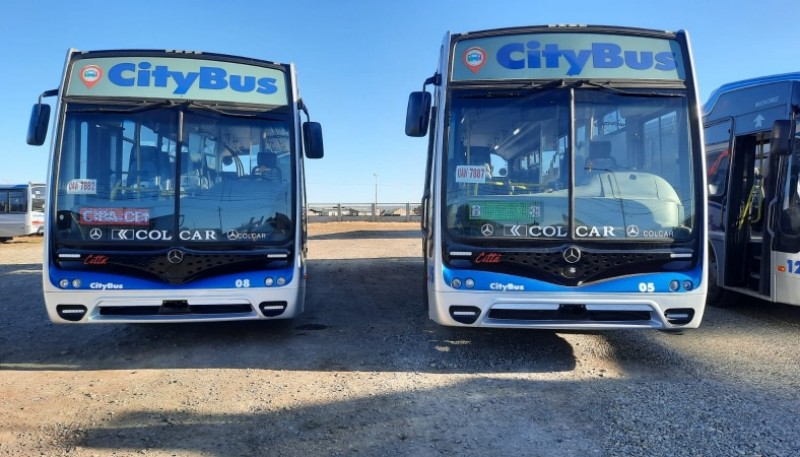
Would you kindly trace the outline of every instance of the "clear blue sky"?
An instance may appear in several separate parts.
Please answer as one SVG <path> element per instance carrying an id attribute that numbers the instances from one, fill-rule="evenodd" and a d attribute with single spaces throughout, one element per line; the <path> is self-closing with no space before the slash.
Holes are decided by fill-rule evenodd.
<path id="1" fill-rule="evenodd" d="M 40 92 L 57 87 L 68 47 L 87 50 L 132 48 L 193 50 L 232 54 L 297 64 L 301 95 L 310 108 L 312 119 L 323 124 L 326 158 L 307 162 L 308 200 L 312 203 L 352 203 L 373 201 L 376 180 L 380 202 L 418 202 L 421 196 L 427 139 L 405 137 L 404 122 L 408 93 L 421 88 L 423 80 L 434 73 L 438 50 L 445 31 L 463 32 L 499 27 L 550 24 L 602 24 L 688 31 L 692 41 L 702 101 L 717 87 L 726 82 L 768 74 L 800 71 L 800 41 L 797 34 L 800 5 L 797 0 L 587 1 L 364 0 L 218 1 L 185 0 L 151 1 L 28 1 L 7 3 L 0 19 L 0 87 L 4 88 L 0 106 L 0 183 L 45 180 L 48 148 L 27 146 L 25 139 L 30 111 Z"/>

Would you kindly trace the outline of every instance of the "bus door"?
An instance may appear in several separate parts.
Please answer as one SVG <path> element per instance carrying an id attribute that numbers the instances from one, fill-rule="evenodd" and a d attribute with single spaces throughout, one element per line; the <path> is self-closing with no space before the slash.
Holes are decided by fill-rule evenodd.
<path id="1" fill-rule="evenodd" d="M 770 171 L 769 161 L 770 137 L 769 131 L 739 135 L 734 138 L 730 172 L 728 208 L 726 226 L 728 230 L 725 239 L 726 265 L 723 285 L 735 287 L 743 287 L 765 295 L 769 295 L 769 279 L 761 281 L 762 267 L 769 271 L 770 255 L 764 256 L 764 250 L 770 246 L 769 240 L 764 240 L 765 233 L 769 237 L 769 232 L 765 230 L 765 214 L 769 202 L 774 195 L 774 189 L 765 184 Z"/>
<path id="2" fill-rule="evenodd" d="M 745 280 L 745 269 L 741 259 L 744 255 L 747 241 L 743 224 L 740 224 L 741 215 L 746 203 L 748 180 L 747 170 L 752 170 L 752 166 L 745 166 L 743 162 L 747 159 L 745 141 L 734 142 L 734 123 L 732 117 L 705 126 L 705 132 L 709 205 L 709 238 L 714 247 L 712 251 L 713 278 L 721 275 L 720 285 L 731 287 L 741 287 Z"/>

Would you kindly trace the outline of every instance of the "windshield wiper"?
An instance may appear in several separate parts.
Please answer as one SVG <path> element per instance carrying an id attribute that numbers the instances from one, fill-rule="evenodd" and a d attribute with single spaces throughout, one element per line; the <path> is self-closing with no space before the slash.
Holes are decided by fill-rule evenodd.
<path id="1" fill-rule="evenodd" d="M 273 121 L 281 121 L 284 119 L 266 116 L 261 112 L 248 113 L 240 111 L 231 111 L 221 108 L 216 104 L 192 101 L 184 103 L 186 107 L 195 109 L 211 111 L 220 114 L 231 117 L 248 118 L 255 118 Z"/>
<path id="2" fill-rule="evenodd" d="M 137 113 L 162 108 L 169 108 L 184 107 L 215 112 L 227 116 L 245 118 L 256 118 L 274 121 L 281 121 L 281 118 L 266 117 L 259 113 L 244 113 L 240 111 L 230 111 L 220 108 L 215 104 L 205 103 L 194 101 L 179 102 L 172 100 L 164 100 L 166 101 L 148 102 L 143 101 L 135 106 L 129 107 L 112 107 L 114 108 L 101 107 L 85 108 L 70 110 L 73 113 L 103 113 L 122 114 Z"/>
<path id="3" fill-rule="evenodd" d="M 517 85 L 504 86 L 502 89 L 495 85 L 489 86 L 484 84 L 474 85 L 469 85 L 470 89 L 480 89 L 485 88 L 494 89 L 486 92 L 471 94 L 462 94 L 457 97 L 463 99 L 488 98 L 515 98 L 526 95 L 531 91 L 535 91 L 552 88 L 563 88 L 565 82 L 562 78 L 539 83 L 533 82 L 527 82 Z"/>
<path id="4" fill-rule="evenodd" d="M 634 91 L 611 86 L 611 81 L 602 82 L 598 82 L 584 79 L 580 79 L 570 83 L 569 87 L 589 86 L 624 96 L 655 97 L 687 97 L 684 93 L 648 91 Z"/>
<path id="5" fill-rule="evenodd" d="M 160 101 L 158 102 L 141 102 L 141 103 L 131 107 L 113 107 L 115 108 L 98 107 L 75 109 L 70 110 L 71 113 L 108 113 L 119 114 L 136 113 L 160 108 L 176 106 L 176 104 L 172 101 Z"/>

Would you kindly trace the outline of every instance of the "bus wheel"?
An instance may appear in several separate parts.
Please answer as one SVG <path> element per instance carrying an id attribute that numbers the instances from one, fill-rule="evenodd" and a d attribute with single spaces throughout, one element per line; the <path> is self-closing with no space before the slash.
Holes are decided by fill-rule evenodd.
<path id="1" fill-rule="evenodd" d="M 12 239 L 9 237 L 0 237 L 0 243 L 5 243 L 10 240 Z"/>
<path id="2" fill-rule="evenodd" d="M 422 286 L 422 295 L 423 305 L 426 315 L 429 310 L 428 287 L 428 265 L 427 256 L 423 253 L 423 259 L 424 259 L 423 263 Z"/>
<path id="3" fill-rule="evenodd" d="M 735 305 L 739 298 L 737 293 L 723 288 L 718 285 L 718 263 L 716 257 L 712 254 L 709 258 L 709 268 L 707 294 L 706 304 L 708 305 L 721 308 L 728 307 Z"/>

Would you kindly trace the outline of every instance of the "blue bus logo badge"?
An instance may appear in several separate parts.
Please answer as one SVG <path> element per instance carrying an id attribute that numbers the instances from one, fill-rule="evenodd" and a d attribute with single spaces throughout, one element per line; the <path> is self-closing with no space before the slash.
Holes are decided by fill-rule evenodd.
<path id="1" fill-rule="evenodd" d="M 101 80 L 103 73 L 102 69 L 96 65 L 87 65 L 81 69 L 79 75 L 82 82 L 90 89 Z"/>
<path id="2" fill-rule="evenodd" d="M 487 54 L 482 48 L 478 47 L 470 47 L 464 52 L 463 57 L 463 61 L 469 70 L 476 74 L 480 71 L 480 70 L 485 64 L 487 60 Z"/>

